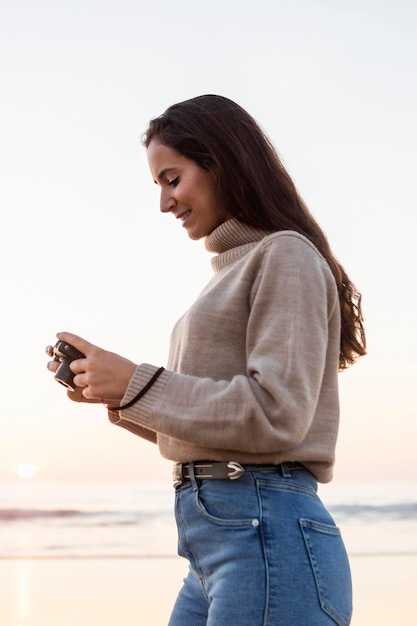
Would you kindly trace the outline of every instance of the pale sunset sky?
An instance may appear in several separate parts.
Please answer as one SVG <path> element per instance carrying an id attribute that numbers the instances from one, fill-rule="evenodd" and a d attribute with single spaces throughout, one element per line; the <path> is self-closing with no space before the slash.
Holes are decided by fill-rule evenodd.
<path id="1" fill-rule="evenodd" d="M 203 93 L 218 93 L 237 101 L 259 121 L 278 150 L 306 202 L 329 237 L 333 250 L 361 291 L 368 335 L 368 356 L 340 376 L 341 422 L 335 474 L 336 480 L 416 480 L 417 390 L 416 200 L 417 4 L 411 0 L 161 0 L 154 2 L 139 0 L 3 0 L 0 9 L 0 204 L 3 217 L 1 232 L 1 336 L 0 481 L 17 480 L 16 467 L 24 462 L 37 465 L 36 480 L 170 480 L 170 462 L 161 460 L 156 447 L 109 423 L 104 408 L 72 404 L 46 369 L 45 345 L 55 342 L 55 332 L 65 329 L 136 361 L 165 365 L 171 327 L 211 277 L 210 257 L 202 242 L 192 242 L 172 216 L 159 214 L 159 195 L 149 173 L 140 138 L 149 120 L 174 103 Z"/>

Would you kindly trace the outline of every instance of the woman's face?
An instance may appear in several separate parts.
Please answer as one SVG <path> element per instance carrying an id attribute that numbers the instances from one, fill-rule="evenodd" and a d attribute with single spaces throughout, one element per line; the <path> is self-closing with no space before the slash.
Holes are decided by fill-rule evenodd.
<path id="1" fill-rule="evenodd" d="M 197 240 L 206 236 L 229 217 L 219 198 L 212 174 L 199 166 L 196 162 L 181 155 L 174 150 L 162 144 L 156 139 L 152 139 L 148 147 L 148 160 L 151 172 L 155 182 L 161 187 L 160 204 L 160 211 L 168 213 L 172 213 L 176 219 L 179 219 L 191 239 Z"/>

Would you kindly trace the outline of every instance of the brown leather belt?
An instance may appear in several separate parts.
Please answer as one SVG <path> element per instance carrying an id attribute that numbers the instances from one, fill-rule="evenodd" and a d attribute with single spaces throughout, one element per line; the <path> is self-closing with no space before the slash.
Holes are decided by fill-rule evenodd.
<path id="1" fill-rule="evenodd" d="M 240 478 L 245 472 L 265 470 L 275 470 L 286 476 L 286 471 L 297 470 L 303 470 L 307 469 L 300 463 L 296 462 L 287 462 L 280 464 L 270 464 L 244 465 L 234 461 L 225 462 L 207 461 L 198 461 L 190 463 L 175 463 L 173 467 L 173 482 L 175 489 L 191 480 L 192 474 L 196 479 L 203 480 L 235 480 Z"/>

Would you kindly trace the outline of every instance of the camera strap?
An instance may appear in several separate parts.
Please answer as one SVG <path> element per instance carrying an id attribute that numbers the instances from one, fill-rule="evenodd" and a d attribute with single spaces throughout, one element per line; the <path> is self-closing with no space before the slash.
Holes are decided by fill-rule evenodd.
<path id="1" fill-rule="evenodd" d="M 164 367 L 160 367 L 154 374 L 148 382 L 138 393 L 134 398 L 127 403 L 118 407 L 107 407 L 109 411 L 114 411 L 114 412 L 126 409 L 130 407 L 142 398 L 146 394 L 156 381 L 165 369 Z"/>

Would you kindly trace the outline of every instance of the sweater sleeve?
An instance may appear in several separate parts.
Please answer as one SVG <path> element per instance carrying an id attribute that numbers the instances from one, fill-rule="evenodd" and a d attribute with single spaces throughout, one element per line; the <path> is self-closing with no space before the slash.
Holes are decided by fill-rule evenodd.
<path id="1" fill-rule="evenodd" d="M 334 367 L 338 359 L 339 345 L 329 346 L 329 319 L 334 316 L 338 305 L 336 285 L 328 265 L 314 247 L 302 237 L 291 235 L 270 237 L 263 242 L 256 273 L 248 293 L 249 309 L 246 333 L 246 372 L 232 375 L 230 380 L 215 380 L 209 377 L 198 377 L 170 371 L 163 372 L 152 389 L 137 404 L 113 417 L 112 421 L 133 431 L 138 426 L 201 447 L 264 454 L 292 449 L 303 441 L 311 426 L 321 390 L 323 375 L 330 350 Z M 145 364 L 138 367 L 123 401 L 128 401 L 158 368 Z"/>

